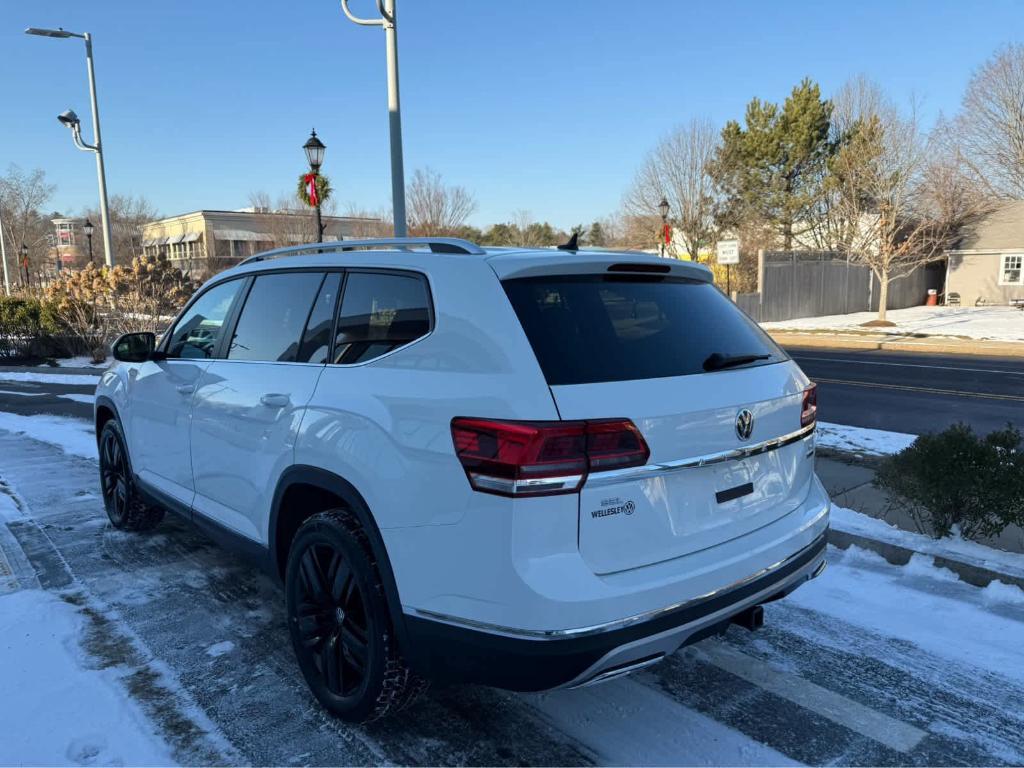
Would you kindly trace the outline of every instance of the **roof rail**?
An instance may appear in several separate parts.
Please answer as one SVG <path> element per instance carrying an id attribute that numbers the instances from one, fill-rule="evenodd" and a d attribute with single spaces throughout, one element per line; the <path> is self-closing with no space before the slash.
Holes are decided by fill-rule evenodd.
<path id="1" fill-rule="evenodd" d="M 388 238 L 334 241 L 322 243 L 313 243 L 279 248 L 254 255 L 240 262 L 238 266 L 286 256 L 355 250 L 365 250 L 390 246 L 403 250 L 409 250 L 409 246 L 427 246 L 432 253 L 448 253 L 472 255 L 486 255 L 486 250 L 467 240 L 455 238 L 409 237 L 405 238 Z"/>

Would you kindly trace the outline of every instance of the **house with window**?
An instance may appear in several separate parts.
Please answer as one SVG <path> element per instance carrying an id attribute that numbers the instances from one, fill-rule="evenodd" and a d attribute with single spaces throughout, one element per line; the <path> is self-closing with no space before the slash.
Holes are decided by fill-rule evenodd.
<path id="1" fill-rule="evenodd" d="M 1024 299 L 1024 201 L 1013 201 L 1001 205 L 965 227 L 955 248 L 947 252 L 946 295 L 959 294 L 961 305 L 1006 305 L 1013 299 Z"/>

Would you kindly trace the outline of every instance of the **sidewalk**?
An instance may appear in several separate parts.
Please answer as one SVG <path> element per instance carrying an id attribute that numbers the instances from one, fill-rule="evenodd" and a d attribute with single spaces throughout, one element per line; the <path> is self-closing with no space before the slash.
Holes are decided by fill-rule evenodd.
<path id="1" fill-rule="evenodd" d="M 886 492 L 874 486 L 874 460 L 862 461 L 836 451 L 830 451 L 816 458 L 816 472 L 834 502 L 829 542 L 843 550 L 853 545 L 876 552 L 892 564 L 905 565 L 917 554 L 932 557 L 936 565 L 951 570 L 966 582 L 982 588 L 997 580 L 1024 589 L 1024 531 L 1012 526 L 996 538 L 981 543 L 949 538 L 938 539 L 919 533 L 912 519 L 894 506 Z"/>
<path id="2" fill-rule="evenodd" d="M 783 347 L 865 350 L 882 350 L 924 353 L 1003 357 L 1024 357 L 1024 342 L 982 340 L 960 337 L 849 331 L 765 329 L 774 340 Z"/>

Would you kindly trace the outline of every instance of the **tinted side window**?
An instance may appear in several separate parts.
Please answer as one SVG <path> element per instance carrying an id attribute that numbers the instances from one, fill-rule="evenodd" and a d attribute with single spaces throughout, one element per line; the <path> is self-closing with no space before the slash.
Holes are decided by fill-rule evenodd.
<path id="1" fill-rule="evenodd" d="M 171 333 L 170 340 L 167 350 L 168 358 L 208 358 L 212 356 L 221 336 L 224 321 L 242 284 L 243 280 L 232 280 L 213 287 L 197 299 L 180 319 Z"/>
<path id="2" fill-rule="evenodd" d="M 427 285 L 423 278 L 411 275 L 353 272 L 348 275 L 341 306 L 333 363 L 350 364 L 371 360 L 425 335 L 430 329 L 430 306 Z"/>
<path id="3" fill-rule="evenodd" d="M 239 318 L 227 355 L 228 359 L 241 360 L 295 362 L 304 326 L 324 275 L 310 271 L 260 275 L 255 279 Z"/>
<path id="4" fill-rule="evenodd" d="M 341 273 L 329 273 L 324 280 L 310 315 L 296 362 L 309 362 L 321 364 L 328 362 L 336 303 L 341 281 Z"/>

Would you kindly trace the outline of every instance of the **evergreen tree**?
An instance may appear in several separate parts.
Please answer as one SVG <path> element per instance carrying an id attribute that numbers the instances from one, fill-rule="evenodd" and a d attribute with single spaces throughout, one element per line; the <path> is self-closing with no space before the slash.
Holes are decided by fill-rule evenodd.
<path id="1" fill-rule="evenodd" d="M 708 169 L 723 199 L 716 216 L 718 226 L 735 231 L 745 224 L 759 222 L 771 229 L 781 241 L 786 251 L 792 248 L 794 237 L 816 226 L 829 161 L 838 148 L 830 137 L 832 102 L 822 99 L 818 84 L 806 79 L 788 96 L 782 106 L 755 98 L 747 105 L 744 127 L 732 120 L 722 130 L 722 141 Z"/>

